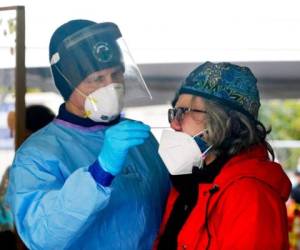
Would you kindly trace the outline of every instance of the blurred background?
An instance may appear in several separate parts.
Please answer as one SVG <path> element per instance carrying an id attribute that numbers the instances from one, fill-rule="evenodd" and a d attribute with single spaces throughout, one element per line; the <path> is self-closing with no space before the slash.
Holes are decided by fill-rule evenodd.
<path id="1" fill-rule="evenodd" d="M 24 46 L 26 105 L 38 103 L 45 104 L 56 112 L 62 100 L 58 95 L 51 78 L 48 59 L 48 44 L 52 33 L 60 25 L 68 20 L 77 18 L 90 19 L 97 22 L 110 21 L 117 23 L 121 30 L 133 57 L 139 66 L 153 97 L 151 100 L 135 103 L 124 111 L 125 116 L 142 120 L 152 126 L 154 134 L 159 138 L 162 127 L 168 126 L 166 113 L 175 90 L 189 71 L 197 64 L 206 61 L 229 61 L 249 66 L 257 77 L 262 100 L 261 117 L 265 124 L 272 127 L 270 140 L 276 151 L 276 157 L 288 172 L 296 170 L 300 151 L 300 35 L 298 31 L 300 26 L 299 2 L 291 0 L 263 1 L 258 0 L 236 1 L 232 0 L 224 1 L 157 1 L 93 1 L 89 0 L 73 2 L 57 0 L 47 1 L 8 1 L 2 0 L 0 7 L 15 6 L 24 6 L 24 23 L 18 26 L 24 26 Z M 16 47 L 16 10 L 5 10 L 0 11 L 0 91 L 1 95 L 0 116 L 0 174 L 11 162 L 14 151 L 14 141 L 7 126 L 6 116 L 9 111 L 15 109 Z"/>
<path id="2" fill-rule="evenodd" d="M 291 179 L 295 183 L 294 171 L 300 170 L 300 19 L 299 10 L 300 4 L 298 0 L 236 0 L 218 1 L 188 0 L 182 1 L 170 0 L 134 1 L 100 0 L 96 1 L 38 0 L 23 1 L 1 0 L 0 7 L 0 178 L 13 159 L 15 150 L 22 141 L 22 129 L 24 129 L 24 107 L 33 104 L 44 104 L 57 113 L 59 105 L 63 102 L 52 81 L 48 57 L 48 46 L 51 35 L 59 25 L 72 19 L 88 19 L 98 22 L 112 21 L 118 25 L 129 48 L 144 77 L 146 83 L 152 94 L 152 100 L 143 100 L 132 104 L 124 110 L 124 116 L 140 120 L 151 125 L 153 133 L 159 140 L 162 129 L 169 126 L 167 119 L 167 111 L 176 89 L 187 74 L 199 63 L 207 61 L 226 61 L 236 63 L 250 67 L 258 79 L 258 86 L 260 90 L 262 103 L 260 117 L 264 124 L 272 128 L 269 140 L 275 150 L 276 161 L 280 162 Z M 16 139 L 10 130 L 7 118 L 9 112 L 17 109 Z"/>

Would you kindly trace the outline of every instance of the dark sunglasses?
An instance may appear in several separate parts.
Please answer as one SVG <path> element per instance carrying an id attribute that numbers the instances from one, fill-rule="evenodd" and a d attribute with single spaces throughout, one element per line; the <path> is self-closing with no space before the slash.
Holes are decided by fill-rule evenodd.
<path id="1" fill-rule="evenodd" d="M 170 124 L 175 118 L 178 122 L 181 122 L 183 119 L 186 112 L 194 112 L 203 113 L 207 113 L 207 111 L 203 110 L 187 108 L 182 107 L 179 107 L 175 108 L 170 108 L 168 111 L 168 119 Z"/>

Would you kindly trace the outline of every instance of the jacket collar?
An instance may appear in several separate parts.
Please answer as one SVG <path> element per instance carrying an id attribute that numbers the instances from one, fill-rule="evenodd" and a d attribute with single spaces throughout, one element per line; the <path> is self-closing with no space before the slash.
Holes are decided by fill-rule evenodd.
<path id="1" fill-rule="evenodd" d="M 233 157 L 225 164 L 220 173 L 215 179 L 212 187 L 218 187 L 221 192 L 230 184 L 236 180 L 243 177 L 255 178 L 267 184 L 276 192 L 281 196 L 283 200 L 287 200 L 289 196 L 291 188 L 291 183 L 288 177 L 285 173 L 282 168 L 278 163 L 274 162 L 269 159 L 267 150 L 266 145 L 259 144 L 261 145 L 255 145 L 237 155 Z"/>

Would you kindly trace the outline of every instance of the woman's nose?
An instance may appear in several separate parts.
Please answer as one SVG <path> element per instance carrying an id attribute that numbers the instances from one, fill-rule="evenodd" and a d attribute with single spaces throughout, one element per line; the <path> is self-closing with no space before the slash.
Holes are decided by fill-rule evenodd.
<path id="1" fill-rule="evenodd" d="M 177 119 L 175 119 L 170 123 L 170 127 L 176 131 L 181 131 L 182 130 L 180 122 L 177 121 Z"/>

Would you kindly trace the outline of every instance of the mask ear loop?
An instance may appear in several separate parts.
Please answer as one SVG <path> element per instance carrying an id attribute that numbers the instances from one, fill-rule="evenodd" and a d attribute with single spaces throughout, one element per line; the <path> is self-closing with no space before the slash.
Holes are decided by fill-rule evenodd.
<path id="1" fill-rule="evenodd" d="M 89 96 L 87 96 L 81 91 L 77 88 L 75 87 L 74 89 L 74 87 L 68 79 L 59 68 L 56 64 L 59 62 L 60 58 L 58 52 L 56 53 L 54 53 L 50 61 L 51 66 L 54 66 L 56 69 L 68 84 L 71 88 L 78 92 L 81 96 L 86 98 Z"/>
<path id="2" fill-rule="evenodd" d="M 202 135 L 209 130 L 205 129 L 196 134 L 192 136 L 194 138 L 200 135 L 202 136 Z"/>
<path id="3" fill-rule="evenodd" d="M 83 97 L 89 100 L 92 105 L 94 110 L 97 111 L 98 109 L 96 103 L 96 101 L 93 97 L 89 96 L 88 96 L 82 92 L 82 91 L 77 88 L 73 89 Z M 85 110 L 85 116 L 88 117 L 89 117 L 90 114 L 87 114 Z"/>
<path id="4" fill-rule="evenodd" d="M 59 67 L 56 66 L 57 62 L 60 60 L 59 55 L 60 54 L 56 53 L 52 56 L 51 61 L 51 65 L 53 65 L 60 74 L 68 84 L 68 85 L 81 95 L 83 97 L 88 99 L 91 103 L 94 109 L 97 110 L 96 102 L 95 99 L 85 94 L 80 90 L 76 87 L 74 88 L 74 87 L 68 79 L 59 68 Z M 85 114 L 86 117 L 90 116 L 88 115 L 90 114 Z"/>
<path id="5" fill-rule="evenodd" d="M 211 145 L 202 153 L 201 158 L 204 159 L 206 158 L 207 154 L 209 151 L 213 146 L 214 145 Z"/>
<path id="6" fill-rule="evenodd" d="M 204 160 L 206 158 L 207 154 L 209 151 L 213 146 L 214 145 L 210 145 L 201 155 L 202 160 Z M 192 137 L 194 138 L 200 135 L 202 136 L 202 135 L 209 130 L 205 129 L 201 131 Z"/>
<path id="7" fill-rule="evenodd" d="M 200 169 L 202 169 L 204 164 L 204 161 L 206 157 L 208 152 L 213 146 L 214 145 L 210 145 L 204 152 L 205 153 L 202 153 L 200 157 L 201 157 L 201 162 L 200 160 L 201 164 L 197 167 Z"/>

